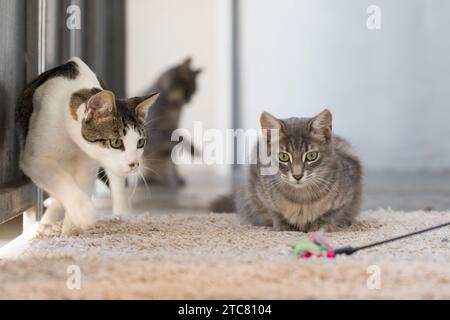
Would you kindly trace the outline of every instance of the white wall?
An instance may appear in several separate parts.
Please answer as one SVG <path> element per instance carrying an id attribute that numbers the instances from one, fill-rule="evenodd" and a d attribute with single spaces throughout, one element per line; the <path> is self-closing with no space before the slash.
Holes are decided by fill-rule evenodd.
<path id="1" fill-rule="evenodd" d="M 203 72 L 199 77 L 198 91 L 191 103 L 184 109 L 181 126 L 192 131 L 194 121 L 201 120 L 204 128 L 216 128 L 223 129 L 231 127 L 231 79 L 231 0 L 128 0 L 127 5 L 127 95 L 139 95 L 152 84 L 157 76 L 169 67 L 180 62 L 188 56 L 192 56 L 194 65 L 203 68 Z"/>
<path id="2" fill-rule="evenodd" d="M 242 110 L 245 127 L 256 127 L 260 111 L 266 110 L 280 117 L 301 116 L 311 116 L 327 106 L 334 114 L 336 132 L 350 139 L 357 148 L 368 170 L 394 169 L 401 170 L 450 170 L 450 43 L 449 39 L 450 29 L 450 1 L 440 0 L 369 0 L 348 0 L 344 1 L 326 0 L 243 0 L 241 4 L 242 20 L 242 67 L 243 83 Z M 379 5 L 382 11 L 382 27 L 380 31 L 367 30 L 366 25 L 366 9 L 371 4 Z"/>

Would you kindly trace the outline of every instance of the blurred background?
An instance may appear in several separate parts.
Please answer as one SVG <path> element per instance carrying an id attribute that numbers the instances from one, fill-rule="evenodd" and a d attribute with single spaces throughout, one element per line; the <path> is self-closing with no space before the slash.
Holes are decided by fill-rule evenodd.
<path id="1" fill-rule="evenodd" d="M 127 93 L 136 94 L 146 88 L 153 78 L 168 66 L 178 63 L 187 55 L 192 56 L 196 65 L 203 67 L 205 71 L 199 78 L 199 89 L 192 102 L 184 111 L 181 126 L 192 130 L 194 120 L 201 120 L 206 128 L 258 128 L 259 115 L 264 109 L 279 117 L 312 116 L 326 107 L 334 113 L 334 130 L 354 144 L 363 161 L 366 172 L 366 208 L 391 207 L 397 209 L 450 209 L 450 127 L 447 123 L 450 116 L 450 44 L 447 40 L 450 22 L 445 16 L 450 3 L 444 0 L 417 0 L 381 1 L 349 0 L 345 1 L 267 0 L 195 0 L 185 1 L 134 0 L 127 2 Z M 372 17 L 371 4 L 379 8 L 379 29 L 370 29 L 366 23 Z M 228 174 L 233 168 L 217 166 L 214 171 Z"/>
<path id="2" fill-rule="evenodd" d="M 75 1 L 62 0 L 0 0 L 0 97 L 1 101 L 0 156 L 1 160 L 0 181 L 0 222 L 9 220 L 34 202 L 34 193 L 17 169 L 17 151 L 12 113 L 16 96 L 26 82 L 36 76 L 38 63 L 44 56 L 46 69 L 61 63 L 73 55 L 81 56 L 119 96 L 139 95 L 147 91 L 162 72 L 190 57 L 194 66 L 204 68 L 198 79 L 198 89 L 192 100 L 183 110 L 180 127 L 192 130 L 194 121 L 202 121 L 203 128 L 258 128 L 259 114 L 265 110 L 279 117 L 312 116 L 326 107 L 333 111 L 335 132 L 351 141 L 362 158 L 366 173 L 365 209 L 388 207 L 405 210 L 426 209 L 450 209 L 450 127 L 447 122 L 450 117 L 450 43 L 448 39 L 450 2 L 443 0 L 347 0 L 343 1 L 323 0 L 82 0 Z M 230 189 L 242 177 L 239 166 L 189 166 L 183 165 L 180 171 L 189 184 L 178 193 L 181 205 L 187 201 L 193 206 Z M 67 19 L 75 13 L 67 8 L 74 5 L 79 7 L 80 28 L 68 30 Z M 160 205 L 170 205 L 164 197 Z"/>

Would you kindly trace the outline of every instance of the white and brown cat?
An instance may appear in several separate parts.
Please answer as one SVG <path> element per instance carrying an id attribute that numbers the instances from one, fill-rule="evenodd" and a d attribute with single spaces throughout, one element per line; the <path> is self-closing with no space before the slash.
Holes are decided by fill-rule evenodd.
<path id="1" fill-rule="evenodd" d="M 62 233 L 67 234 L 75 230 L 85 230 L 95 223 L 97 214 L 91 200 L 92 191 L 99 167 L 105 168 L 110 182 L 114 214 L 125 214 L 130 212 L 130 205 L 126 194 L 125 183 L 126 176 L 138 170 L 146 141 L 145 124 L 148 109 L 157 99 L 159 94 L 155 93 L 147 96 L 127 99 L 116 99 L 113 92 L 104 89 L 95 73 L 79 58 L 72 58 L 66 63 L 42 74 L 27 86 L 23 93 L 16 111 L 16 118 L 21 146 L 20 166 L 25 174 L 37 185 L 46 191 L 54 200 L 47 209 L 41 221 L 41 225 L 54 225 L 63 220 Z"/>

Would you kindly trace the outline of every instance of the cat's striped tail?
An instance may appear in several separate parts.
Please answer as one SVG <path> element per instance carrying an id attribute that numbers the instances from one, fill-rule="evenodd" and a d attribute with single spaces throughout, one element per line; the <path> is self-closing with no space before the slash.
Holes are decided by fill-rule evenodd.
<path id="1" fill-rule="evenodd" d="M 231 213 L 235 212 L 234 193 L 229 193 L 231 194 L 224 195 L 219 197 L 213 201 L 211 203 L 209 207 L 210 212 L 223 213 Z"/>

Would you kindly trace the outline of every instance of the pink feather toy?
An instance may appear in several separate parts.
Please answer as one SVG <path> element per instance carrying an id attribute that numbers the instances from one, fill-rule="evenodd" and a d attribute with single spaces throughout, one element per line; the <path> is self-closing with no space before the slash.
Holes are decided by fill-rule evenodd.
<path id="1" fill-rule="evenodd" d="M 336 255 L 343 254 L 350 255 L 360 250 L 366 249 L 402 239 L 444 227 L 450 226 L 450 222 L 449 222 L 438 225 L 392 238 L 357 247 L 347 246 L 333 249 L 329 241 L 325 236 L 322 230 L 311 233 L 308 240 L 299 240 L 292 250 L 295 255 L 301 258 L 319 257 L 324 258 L 335 258 Z"/>

